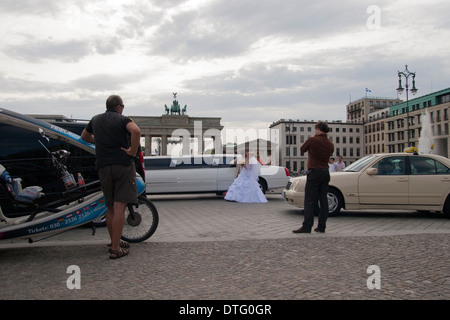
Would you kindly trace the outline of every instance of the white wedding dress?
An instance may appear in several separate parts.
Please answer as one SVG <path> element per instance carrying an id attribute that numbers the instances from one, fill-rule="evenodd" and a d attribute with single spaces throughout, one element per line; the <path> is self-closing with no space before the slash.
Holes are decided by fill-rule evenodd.
<path id="1" fill-rule="evenodd" d="M 265 203 L 269 201 L 266 198 L 259 185 L 258 180 L 260 169 L 260 165 L 255 157 L 251 157 L 249 163 L 242 167 L 238 176 L 233 182 L 229 188 L 225 196 L 225 200 L 231 201 L 235 201 L 241 203 Z"/>

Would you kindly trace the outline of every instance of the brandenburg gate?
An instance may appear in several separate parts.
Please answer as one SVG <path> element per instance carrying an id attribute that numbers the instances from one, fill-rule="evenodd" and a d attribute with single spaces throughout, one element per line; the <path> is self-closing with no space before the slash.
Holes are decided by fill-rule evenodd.
<path id="1" fill-rule="evenodd" d="M 220 123 L 221 118 L 217 117 L 191 117 L 186 114 L 187 104 L 182 109 L 176 98 L 176 93 L 173 93 L 174 99 L 171 108 L 165 106 L 165 114 L 158 116 L 130 116 L 133 120 L 141 129 L 141 136 L 145 138 L 145 156 L 150 155 L 154 149 L 152 145 L 152 138 L 161 138 L 161 146 L 160 155 L 167 155 L 169 138 L 181 139 L 183 155 L 189 155 L 191 151 L 191 146 L 190 144 L 191 138 L 196 138 L 198 142 L 199 153 L 203 153 L 205 149 L 205 139 L 213 139 L 215 150 L 222 150 L 221 133 L 223 127 Z"/>

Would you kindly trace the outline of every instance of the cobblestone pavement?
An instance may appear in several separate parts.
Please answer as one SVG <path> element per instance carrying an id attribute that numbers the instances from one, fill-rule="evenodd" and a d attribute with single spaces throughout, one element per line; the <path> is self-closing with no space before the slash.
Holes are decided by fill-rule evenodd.
<path id="1" fill-rule="evenodd" d="M 329 218 L 326 234 L 293 234 L 291 230 L 298 228 L 303 218 L 302 211 L 287 204 L 278 193 L 267 194 L 269 202 L 265 204 L 240 204 L 226 201 L 214 195 L 150 196 L 161 214 L 157 232 L 146 242 L 132 245 L 130 255 L 118 260 L 108 260 L 107 246 L 108 240 L 106 228 L 97 229 L 96 235 L 92 237 L 90 228 L 79 228 L 33 244 L 17 241 L 13 243 L 0 242 L 0 299 L 54 299 L 61 300 L 84 299 L 246 300 L 317 300 L 321 299 L 340 300 L 425 300 L 450 300 L 450 220 L 439 214 L 429 214 L 406 211 L 343 211 L 341 216 Z M 80 289 L 69 290 L 67 283 L 73 272 L 66 269 L 74 265 L 79 267 Z M 379 266 L 379 272 L 368 271 L 368 266 Z M 368 285 L 380 284 L 380 288 L 369 289 Z"/>

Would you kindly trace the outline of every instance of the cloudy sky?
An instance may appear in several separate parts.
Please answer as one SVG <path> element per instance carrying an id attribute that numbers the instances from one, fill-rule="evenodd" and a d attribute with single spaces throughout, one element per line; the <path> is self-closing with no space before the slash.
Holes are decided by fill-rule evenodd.
<path id="1" fill-rule="evenodd" d="M 95 114 L 103 112 L 106 98 L 111 94 L 121 94 L 126 106 L 124 114 L 158 116 L 164 113 L 164 105 L 173 103 L 172 92 L 178 92 L 177 99 L 181 105 L 188 105 L 189 116 L 213 116 L 222 118 L 222 124 L 228 127 L 250 126 L 264 128 L 280 118 L 315 120 L 345 120 L 345 107 L 348 102 L 364 96 L 366 86 L 373 96 L 396 97 L 397 71 L 403 71 L 406 63 L 416 74 L 416 85 L 420 95 L 450 87 L 450 18 L 450 1 L 446 0 L 319 0 L 315 1 L 293 0 L 7 0 L 0 0 L 0 106 L 24 113 L 44 113 L 61 114 L 69 117 L 89 119 Z"/>

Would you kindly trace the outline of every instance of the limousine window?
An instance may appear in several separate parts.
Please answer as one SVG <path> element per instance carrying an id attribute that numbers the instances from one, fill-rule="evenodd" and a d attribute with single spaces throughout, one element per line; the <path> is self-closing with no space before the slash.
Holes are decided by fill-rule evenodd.
<path id="1" fill-rule="evenodd" d="M 154 170 L 169 169 L 171 168 L 176 169 L 201 168 L 220 167 L 218 168 L 225 167 L 236 166 L 229 164 L 236 158 L 233 156 L 214 156 L 206 155 L 208 156 L 182 157 L 146 157 L 144 160 L 146 170 Z"/>
<path id="2" fill-rule="evenodd" d="M 169 168 L 170 164 L 170 158 L 154 158 L 150 159 L 144 159 L 144 163 L 146 170 L 165 169 Z"/>

